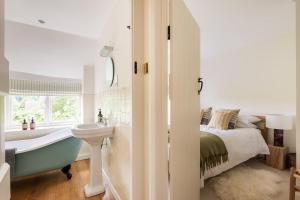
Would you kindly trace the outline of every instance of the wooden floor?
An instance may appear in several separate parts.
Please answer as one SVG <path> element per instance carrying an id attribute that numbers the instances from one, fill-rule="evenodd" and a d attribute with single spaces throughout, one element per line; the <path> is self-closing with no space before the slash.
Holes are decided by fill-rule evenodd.
<path id="1" fill-rule="evenodd" d="M 71 171 L 73 175 L 72 179 L 69 182 L 66 177 L 63 173 L 58 170 L 20 180 L 14 181 L 12 184 L 12 200 L 86 200 L 84 199 L 93 200 L 115 200 L 112 194 L 107 185 L 106 181 L 104 179 L 106 191 L 105 194 L 103 194 L 89 198 L 85 198 L 83 188 L 87 184 L 89 175 L 89 164 L 88 160 L 75 162 L 72 166 Z"/>

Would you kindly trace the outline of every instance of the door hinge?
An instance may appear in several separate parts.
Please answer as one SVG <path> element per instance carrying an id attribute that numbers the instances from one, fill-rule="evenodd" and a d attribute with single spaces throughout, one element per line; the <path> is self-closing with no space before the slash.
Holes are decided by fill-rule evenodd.
<path id="1" fill-rule="evenodd" d="M 137 69 L 138 71 L 137 66 L 137 61 L 135 61 L 134 64 L 134 74 L 137 74 Z"/>
<path id="2" fill-rule="evenodd" d="M 167 37 L 169 41 L 171 38 L 171 29 L 170 24 L 167 29 L 167 33 L 168 31 L 167 35 L 169 35 Z"/>
<path id="3" fill-rule="evenodd" d="M 145 63 L 144 66 L 144 74 L 148 74 L 149 72 L 149 67 L 148 63 Z"/>

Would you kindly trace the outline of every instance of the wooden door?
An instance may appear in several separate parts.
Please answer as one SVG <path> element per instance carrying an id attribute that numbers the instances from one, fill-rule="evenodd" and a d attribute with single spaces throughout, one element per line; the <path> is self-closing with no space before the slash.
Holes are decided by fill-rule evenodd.
<path id="1" fill-rule="evenodd" d="M 198 79 L 200 76 L 200 35 L 199 27 L 183 1 L 184 0 L 170 0 L 170 28 L 171 32 L 170 47 L 170 98 L 171 102 L 170 109 L 170 200 L 184 200 L 182 199 L 196 200 L 200 200 L 200 113 L 200 97 L 198 93 L 199 86 Z"/>

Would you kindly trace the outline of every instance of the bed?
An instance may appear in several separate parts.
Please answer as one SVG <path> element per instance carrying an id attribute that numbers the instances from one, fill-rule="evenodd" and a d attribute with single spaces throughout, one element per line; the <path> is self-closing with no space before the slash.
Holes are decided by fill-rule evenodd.
<path id="1" fill-rule="evenodd" d="M 239 128 L 228 130 L 209 129 L 206 125 L 200 125 L 200 130 L 204 132 L 208 132 L 218 136 L 224 143 L 228 152 L 228 161 L 210 169 L 205 171 L 203 176 L 201 178 L 201 187 L 205 186 L 204 185 L 204 180 L 211 177 L 221 174 L 221 173 L 230 169 L 237 165 L 242 163 L 260 154 L 269 154 L 269 150 L 266 142 L 267 140 L 267 135 L 268 131 L 265 125 L 265 118 L 261 117 L 262 121 L 260 121 L 257 125 L 258 128 Z"/>

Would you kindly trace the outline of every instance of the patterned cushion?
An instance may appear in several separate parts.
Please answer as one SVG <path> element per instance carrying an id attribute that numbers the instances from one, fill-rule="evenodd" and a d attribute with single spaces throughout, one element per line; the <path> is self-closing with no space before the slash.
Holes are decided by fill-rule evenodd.
<path id="1" fill-rule="evenodd" d="M 223 112 L 232 112 L 232 117 L 229 123 L 228 128 L 229 129 L 234 129 L 236 128 L 237 120 L 238 122 L 238 117 L 240 110 L 241 109 L 218 109 L 218 111 Z"/>
<path id="2" fill-rule="evenodd" d="M 211 119 L 208 125 L 209 128 L 214 128 L 222 130 L 227 130 L 229 125 L 229 123 L 233 115 L 233 113 L 229 111 L 230 112 L 222 111 L 214 111 Z"/>
<path id="3" fill-rule="evenodd" d="M 201 125 L 201 120 L 202 120 L 204 113 L 202 109 L 200 112 L 200 123 Z"/>
<path id="4" fill-rule="evenodd" d="M 211 115 L 212 107 L 208 107 L 210 108 L 202 109 L 201 111 L 203 114 L 201 120 L 201 125 L 207 125 L 209 122 L 211 118 Z M 200 114 L 201 116 L 201 113 Z"/>

